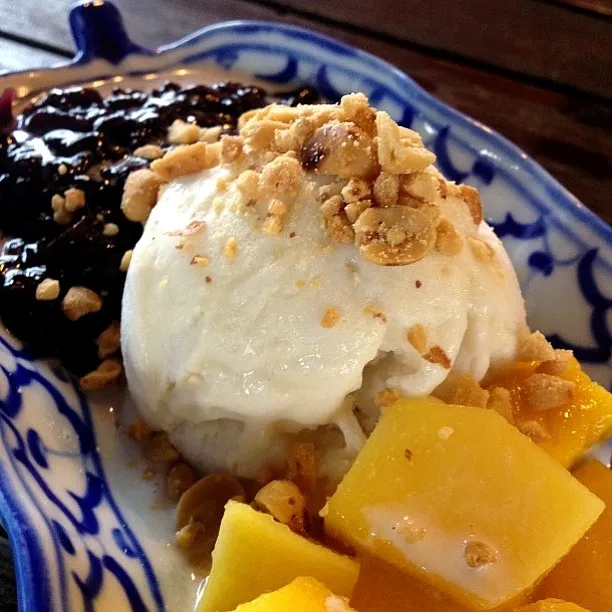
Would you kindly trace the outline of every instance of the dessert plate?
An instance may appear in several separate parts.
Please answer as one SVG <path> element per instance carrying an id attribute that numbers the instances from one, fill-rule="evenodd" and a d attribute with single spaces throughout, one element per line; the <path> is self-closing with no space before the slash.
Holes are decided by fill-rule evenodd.
<path id="1" fill-rule="evenodd" d="M 0 88 L 14 87 L 21 102 L 50 87 L 89 82 L 98 87 L 152 82 L 164 78 L 191 80 L 231 78 L 288 88 L 305 83 L 314 85 L 331 101 L 350 91 L 362 91 L 377 105 L 403 124 L 417 130 L 437 155 L 439 168 L 450 179 L 474 185 L 480 190 L 487 218 L 492 223 L 514 262 L 525 295 L 530 325 L 545 332 L 558 347 L 572 348 L 590 374 L 609 388 L 612 381 L 612 229 L 598 219 L 522 151 L 486 127 L 437 101 L 396 68 L 366 53 L 304 29 L 266 22 L 229 22 L 206 28 L 180 41 L 152 51 L 133 44 L 124 31 L 119 13 L 111 3 L 98 1 L 72 7 L 70 21 L 78 52 L 72 63 L 47 70 L 0 75 Z M 12 542 L 17 572 L 20 609 L 25 612 L 99 610 L 187 610 L 194 606 L 198 583 L 173 546 L 173 510 L 160 504 L 154 483 L 144 482 L 137 458 L 118 427 L 116 416 L 123 399 L 120 395 L 85 398 L 62 371 L 35 359 L 3 331 L 0 337 L 0 511 Z"/>

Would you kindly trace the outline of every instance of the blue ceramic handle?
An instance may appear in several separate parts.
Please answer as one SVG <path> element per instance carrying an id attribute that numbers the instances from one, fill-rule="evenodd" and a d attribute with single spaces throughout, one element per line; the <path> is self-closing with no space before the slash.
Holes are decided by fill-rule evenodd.
<path id="1" fill-rule="evenodd" d="M 75 63 L 86 63 L 94 59 L 104 59 L 115 65 L 120 63 L 128 54 L 152 54 L 151 51 L 137 45 L 131 41 L 125 29 L 121 15 L 116 6 L 111 2 L 99 0 L 94 0 L 73 5 L 70 10 L 69 21 L 72 33 L 77 49 Z"/>

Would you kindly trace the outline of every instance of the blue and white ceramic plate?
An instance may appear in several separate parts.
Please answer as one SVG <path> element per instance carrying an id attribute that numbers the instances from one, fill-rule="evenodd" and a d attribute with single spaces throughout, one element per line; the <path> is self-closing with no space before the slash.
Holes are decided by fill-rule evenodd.
<path id="1" fill-rule="evenodd" d="M 440 168 L 449 178 L 479 187 L 487 216 L 505 242 L 521 280 L 531 325 L 544 331 L 559 346 L 572 348 L 591 374 L 609 388 L 611 383 L 612 309 L 612 229 L 597 218 L 525 154 L 491 130 L 442 104 L 389 64 L 367 54 L 304 29 L 259 22 L 230 22 L 206 28 L 176 43 L 153 51 L 136 46 L 127 37 L 116 9 L 111 3 L 94 2 L 73 8 L 69 17 L 79 53 L 71 64 L 48 70 L 1 75 L 0 88 L 14 87 L 23 102 L 48 87 L 88 82 L 101 89 L 119 82 L 152 81 L 169 77 L 191 81 L 231 77 L 285 87 L 314 83 L 330 100 L 352 91 L 364 91 L 373 104 L 388 111 L 396 120 L 419 131 L 437 156 Z M 117 428 L 115 416 L 122 397 L 84 397 L 64 374 L 33 358 L 5 334 L 0 337 L 0 510 L 12 542 L 17 569 L 20 606 L 23 612 L 99 610 L 190 610 L 199 585 L 173 546 L 173 511 L 159 502 L 155 488 L 142 480 L 142 466 Z"/>

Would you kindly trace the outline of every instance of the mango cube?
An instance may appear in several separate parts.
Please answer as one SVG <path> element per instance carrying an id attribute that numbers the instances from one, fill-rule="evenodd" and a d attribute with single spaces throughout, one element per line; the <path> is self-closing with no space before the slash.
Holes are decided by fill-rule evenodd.
<path id="1" fill-rule="evenodd" d="M 576 384 L 574 397 L 568 404 L 547 410 L 535 410 L 529 407 L 524 398 L 523 390 L 526 379 L 532 374 L 540 370 L 540 362 L 517 363 L 486 381 L 487 389 L 500 386 L 510 390 L 513 412 L 517 427 L 528 421 L 534 421 L 541 426 L 544 436 L 536 443 L 564 466 L 569 468 L 589 448 L 598 441 L 612 435 L 612 394 L 589 378 L 575 358 L 571 357 L 566 370 L 555 375 Z"/>
<path id="2" fill-rule="evenodd" d="M 574 472 L 575 477 L 606 503 L 605 511 L 587 533 L 542 582 L 537 594 L 542 597 L 557 597 L 577 603 L 594 612 L 610 612 L 612 608 L 612 471 L 599 462 L 592 460 L 577 468 Z"/>
<path id="3" fill-rule="evenodd" d="M 528 438 L 492 410 L 445 404 L 433 399 L 409 400 L 403 399 L 388 407 L 351 468 L 329 501 L 325 529 L 330 536 L 383 559 L 436 588 L 473 610 L 489 610 L 519 596 L 528 589 L 573 546 L 601 514 L 604 504 Z"/>
<path id="4" fill-rule="evenodd" d="M 518 608 L 516 612 L 589 612 L 589 611 L 573 603 L 568 602 L 556 599 L 549 599 L 541 601 L 522 607 Z"/>
<path id="5" fill-rule="evenodd" d="M 239 605 L 234 612 L 284 612 L 288 611 L 295 612 L 354 612 L 349 606 L 346 599 L 336 596 L 326 587 L 314 578 L 308 577 L 301 577 L 295 579 L 292 583 L 274 592 L 263 594 L 253 601 L 248 603 Z"/>
<path id="6" fill-rule="evenodd" d="M 358 576 L 359 564 L 355 560 L 330 550 L 293 532 L 286 526 L 277 522 L 270 516 L 257 511 L 246 504 L 230 501 L 226 507 L 213 553 L 212 569 L 198 605 L 198 612 L 226 612 L 265 593 L 279 589 L 299 576 L 313 576 L 339 596 L 350 597 Z"/>

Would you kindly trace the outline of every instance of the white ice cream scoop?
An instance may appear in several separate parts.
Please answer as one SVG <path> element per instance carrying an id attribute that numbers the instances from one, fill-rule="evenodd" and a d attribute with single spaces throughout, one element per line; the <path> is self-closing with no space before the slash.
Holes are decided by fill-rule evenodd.
<path id="1" fill-rule="evenodd" d="M 446 378 L 451 368 L 469 372 L 480 380 L 491 364 L 514 358 L 519 334 L 525 329 L 524 305 L 516 277 L 502 245 L 485 223 L 476 226 L 466 204 L 457 196 L 438 197 L 436 205 L 439 215 L 449 221 L 460 239 L 459 253 L 450 255 L 435 247 L 411 265 L 384 266 L 365 259 L 354 244 L 339 244 L 331 238 L 320 216 L 319 187 L 336 179 L 306 171 L 298 193 L 292 197 L 280 233 L 268 233 L 257 226 L 270 206 L 270 198 L 248 210 L 237 205 L 242 195 L 235 180 L 237 168 L 217 167 L 171 181 L 153 210 L 131 260 L 125 290 L 122 317 L 122 351 L 130 391 L 143 417 L 157 428 L 164 429 L 186 457 L 205 470 L 228 470 L 244 477 L 254 476 L 261 467 L 280 460 L 285 438 L 300 430 L 336 422 L 354 455 L 363 437 L 346 396 L 361 388 L 364 366 L 379 362 L 384 365 L 371 396 L 384 385 L 409 396 L 427 395 Z"/>

